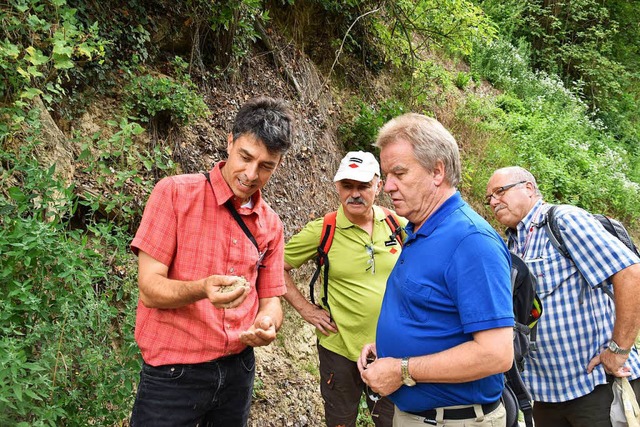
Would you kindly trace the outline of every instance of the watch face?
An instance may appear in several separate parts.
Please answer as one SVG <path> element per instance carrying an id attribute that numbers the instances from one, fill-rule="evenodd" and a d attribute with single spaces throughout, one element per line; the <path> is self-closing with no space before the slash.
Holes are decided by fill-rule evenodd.
<path id="1" fill-rule="evenodd" d="M 416 383 L 413 379 L 409 377 L 410 378 L 404 378 L 403 381 L 404 385 L 411 387 L 416 385 Z"/>

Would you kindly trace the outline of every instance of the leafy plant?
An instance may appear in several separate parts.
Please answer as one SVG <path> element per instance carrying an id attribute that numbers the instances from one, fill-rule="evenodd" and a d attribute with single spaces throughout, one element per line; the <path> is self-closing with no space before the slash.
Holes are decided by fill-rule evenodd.
<path id="1" fill-rule="evenodd" d="M 156 76 L 148 74 L 133 77 L 131 83 L 126 86 L 125 91 L 126 95 L 125 106 L 130 112 L 144 121 L 163 125 L 169 127 L 176 125 L 187 125 L 195 120 L 206 116 L 209 111 L 201 96 L 197 93 L 195 85 L 186 71 L 187 64 L 178 56 L 174 61 L 177 77 L 177 81 L 167 76 Z"/>
<path id="2" fill-rule="evenodd" d="M 140 125 L 122 117 L 119 122 L 113 121 L 107 123 L 116 130 L 108 139 L 97 135 L 83 144 L 81 152 L 77 159 L 84 173 L 101 188 L 110 190 L 102 193 L 84 192 L 79 203 L 89 209 L 86 215 L 90 219 L 96 216 L 105 216 L 119 224 L 125 225 L 134 223 L 142 214 L 142 207 L 136 197 L 136 189 L 150 192 L 159 175 L 166 175 L 175 171 L 171 150 L 166 146 L 159 144 L 149 147 L 141 146 L 135 138 L 145 131 Z"/>
<path id="3" fill-rule="evenodd" d="M 85 28 L 76 18 L 76 10 L 68 6 L 65 0 L 46 1 L 38 0 L 9 0 L 9 8 L 4 8 L 0 13 L 3 37 L 0 42 L 0 77 L 4 84 L 0 86 L 0 98 L 10 101 L 28 100 L 40 94 L 46 102 L 50 102 L 64 91 L 62 84 L 68 71 L 81 62 L 98 60 L 103 56 L 105 41 L 97 36 L 97 24 Z"/>
<path id="4" fill-rule="evenodd" d="M 43 169 L 29 155 L 28 146 L 17 153 L 0 150 L 2 181 L 15 183 L 0 194 L 0 280 L 3 284 L 4 297 L 0 302 L 0 424 L 23 426 L 83 426 L 88 424 L 114 425 L 126 418 L 132 397 L 134 375 L 139 366 L 132 335 L 135 306 L 135 283 L 127 273 L 133 266 L 125 249 L 129 238 L 125 230 L 110 223 L 93 223 L 87 231 L 71 228 L 71 221 L 77 208 L 72 191 L 55 178 L 53 168 Z"/>
<path id="5" fill-rule="evenodd" d="M 379 106 L 372 106 L 358 100 L 355 107 L 359 111 L 351 122 L 340 126 L 339 130 L 340 138 L 348 151 L 356 150 L 371 151 L 373 150 L 372 144 L 374 143 L 380 128 L 390 119 L 403 113 L 405 108 L 397 101 L 392 100 L 381 102 Z"/>

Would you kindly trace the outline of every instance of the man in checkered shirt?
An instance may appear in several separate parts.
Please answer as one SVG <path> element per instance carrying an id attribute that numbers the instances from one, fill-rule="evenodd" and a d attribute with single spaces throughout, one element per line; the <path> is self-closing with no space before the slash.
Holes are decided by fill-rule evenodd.
<path id="1" fill-rule="evenodd" d="M 278 167 L 292 140 L 292 115 L 283 101 L 263 97 L 248 100 L 237 113 L 232 131 L 227 138 L 227 159 L 216 164 L 208 174 L 190 174 L 167 177 L 158 182 L 147 203 L 140 226 L 130 247 L 138 256 L 139 288 L 140 294 L 136 319 L 135 337 L 144 361 L 131 418 L 130 426 L 244 426 L 247 422 L 252 394 L 255 366 L 253 347 L 267 345 L 274 340 L 282 321 L 280 298 L 286 291 L 283 273 L 284 240 L 282 222 L 261 196 L 261 190 Z M 232 290 L 227 287 L 237 283 L 242 285 Z"/>
<path id="2" fill-rule="evenodd" d="M 538 324 L 537 349 L 527 358 L 523 378 L 534 398 L 534 420 L 537 427 L 587 426 L 592 427 L 610 427 L 610 408 L 612 400 L 612 377 L 628 377 L 638 397 L 640 397 L 640 357 L 634 343 L 640 327 L 640 261 L 636 255 L 610 233 L 588 212 L 573 206 L 558 208 L 557 223 L 562 232 L 565 244 L 575 262 L 563 256 L 551 243 L 543 226 L 549 206 L 543 201 L 535 179 L 529 171 L 519 167 L 510 167 L 496 170 L 487 184 L 486 201 L 500 223 L 508 227 L 507 232 L 509 248 L 523 258 L 537 279 L 537 290 L 545 311 Z M 613 288 L 614 300 L 608 297 L 603 290 L 596 287 L 604 281 Z"/>

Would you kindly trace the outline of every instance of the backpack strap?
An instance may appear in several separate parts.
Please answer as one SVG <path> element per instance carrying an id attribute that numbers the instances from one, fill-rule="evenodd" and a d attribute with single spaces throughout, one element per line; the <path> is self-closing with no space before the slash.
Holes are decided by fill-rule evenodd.
<path id="1" fill-rule="evenodd" d="M 519 409 L 523 412 L 525 423 L 527 427 L 533 427 L 533 415 L 532 397 L 526 387 L 522 379 L 515 363 L 514 363 L 510 369 L 505 374 L 506 385 L 513 391 L 517 399 Z"/>
<path id="2" fill-rule="evenodd" d="M 319 245 L 317 248 L 316 265 L 316 269 L 310 281 L 309 288 L 311 303 L 315 305 L 314 286 L 320 274 L 321 270 L 324 270 L 323 279 L 323 295 L 322 302 L 324 306 L 330 312 L 328 300 L 329 264 L 328 254 L 335 234 L 337 217 L 337 211 L 327 213 L 324 217 Z M 391 242 L 395 239 L 402 247 L 403 243 L 403 230 L 396 215 L 387 208 L 381 207 L 386 215 L 385 220 L 392 233 L 389 240 Z"/>
<path id="3" fill-rule="evenodd" d="M 594 214 L 594 215 L 609 233 L 615 236 L 629 248 L 633 252 L 640 257 L 640 253 L 638 249 L 632 240 L 629 233 L 621 222 L 601 214 Z"/>
<path id="4" fill-rule="evenodd" d="M 564 243 L 564 239 L 557 223 L 557 217 L 556 212 L 559 205 L 552 205 L 546 214 L 546 219 L 544 227 L 546 233 L 553 247 L 557 250 L 566 258 L 571 259 L 571 256 Z"/>
<path id="5" fill-rule="evenodd" d="M 562 205 L 553 205 L 547 212 L 544 227 L 546 233 L 553 247 L 561 253 L 566 258 L 570 260 L 574 265 L 576 264 L 565 244 L 563 235 L 557 223 L 557 209 Z M 578 272 L 582 277 L 585 283 L 580 292 L 579 299 L 580 304 L 584 303 L 588 285 L 582 273 L 578 268 Z M 614 297 L 612 292 L 606 284 L 606 280 L 596 286 L 596 288 L 601 288 L 612 300 Z M 603 223 L 603 227 L 611 234 L 619 238 L 613 224 L 611 224 L 611 230 Z M 594 215 L 595 219 L 601 223 L 604 221 L 597 217 L 602 215 Z M 607 218 L 607 222 L 611 223 L 611 220 Z M 623 239 L 623 243 L 627 244 Z"/>
<path id="6" fill-rule="evenodd" d="M 396 215 L 388 209 L 384 207 L 381 207 L 385 214 L 386 215 L 385 220 L 387 224 L 392 232 L 390 236 L 389 242 L 392 242 L 394 239 L 397 240 L 401 247 L 403 246 L 403 230 L 398 219 Z"/>
<path id="7" fill-rule="evenodd" d="M 323 286 L 324 293 L 323 295 L 322 302 L 329 311 L 328 296 L 328 282 L 329 262 L 328 253 L 332 244 L 333 238 L 335 233 L 336 225 L 337 211 L 327 213 L 324 217 L 321 232 L 320 243 L 317 249 L 316 264 L 317 268 L 313 275 L 309 285 L 311 303 L 315 305 L 314 290 L 314 285 L 322 269 L 324 269 Z"/>

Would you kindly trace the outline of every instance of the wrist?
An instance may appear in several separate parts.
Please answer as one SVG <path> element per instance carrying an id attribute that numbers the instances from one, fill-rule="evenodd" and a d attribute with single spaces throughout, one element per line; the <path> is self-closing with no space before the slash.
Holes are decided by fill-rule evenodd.
<path id="1" fill-rule="evenodd" d="M 408 357 L 404 357 L 401 361 L 401 375 L 402 383 L 407 386 L 412 387 L 416 385 L 416 381 L 414 379 L 411 375 L 409 369 L 409 362 L 410 358 Z"/>
<path id="2" fill-rule="evenodd" d="M 620 347 L 613 339 L 608 342 L 607 350 L 617 355 L 621 355 L 628 356 L 631 351 L 631 347 L 627 348 Z"/>

